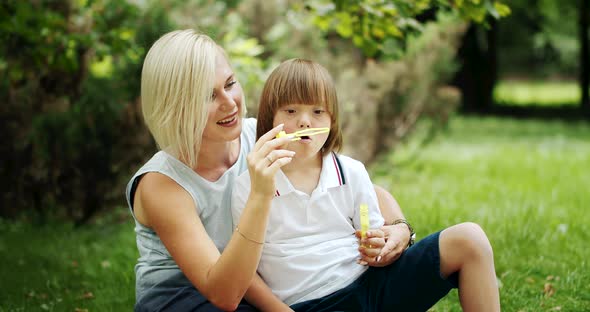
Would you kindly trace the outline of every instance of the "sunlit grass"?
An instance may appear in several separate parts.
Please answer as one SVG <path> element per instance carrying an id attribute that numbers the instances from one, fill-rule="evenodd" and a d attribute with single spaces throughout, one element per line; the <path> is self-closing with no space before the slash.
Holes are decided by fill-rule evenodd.
<path id="1" fill-rule="evenodd" d="M 576 81 L 537 81 L 515 80 L 502 80 L 496 86 L 493 94 L 495 102 L 501 105 L 534 106 L 575 106 L 579 105 L 581 96 L 579 87 Z"/>
<path id="2" fill-rule="evenodd" d="M 494 248 L 497 274 L 501 284 L 501 298 L 504 311 L 590 311 L 590 247 L 588 249 L 590 216 L 588 209 L 590 201 L 590 125 L 582 123 L 523 121 L 489 118 L 453 118 L 448 131 L 415 154 L 416 147 L 410 142 L 372 167 L 373 181 L 389 188 L 399 201 L 406 215 L 420 234 L 424 235 L 464 221 L 472 221 L 480 224 L 487 233 Z M 434 311 L 460 311 L 456 291 L 435 307 Z M 555 290 L 554 294 L 544 291 L 545 287 Z"/>

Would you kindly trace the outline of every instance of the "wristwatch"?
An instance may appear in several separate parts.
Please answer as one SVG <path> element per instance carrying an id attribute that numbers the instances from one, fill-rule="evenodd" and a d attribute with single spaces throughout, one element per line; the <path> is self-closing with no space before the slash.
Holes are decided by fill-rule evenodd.
<path id="1" fill-rule="evenodd" d="M 415 243 L 415 240 L 416 234 L 413 229 L 409 222 L 406 221 L 408 220 L 402 219 L 398 219 L 394 221 L 393 221 L 391 225 L 394 225 L 402 223 L 406 225 L 407 225 L 408 228 L 410 232 L 410 239 L 406 248 L 410 247 L 411 246 Z"/>

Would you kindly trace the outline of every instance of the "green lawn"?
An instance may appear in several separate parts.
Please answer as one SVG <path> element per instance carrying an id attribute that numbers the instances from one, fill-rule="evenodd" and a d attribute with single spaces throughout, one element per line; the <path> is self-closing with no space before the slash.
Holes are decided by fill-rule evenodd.
<path id="1" fill-rule="evenodd" d="M 70 225 L 56 224 L 40 227 L 29 225 L 0 222 L 0 252 L 4 262 L 0 269 L 2 284 L 0 295 L 0 311 L 86 311 L 131 311 L 134 303 L 134 278 L 133 265 L 137 258 L 132 221 L 125 216 L 113 214 L 94 225 L 75 230 Z"/>
<path id="2" fill-rule="evenodd" d="M 486 230 L 494 247 L 497 271 L 501 286 L 501 297 L 504 311 L 590 311 L 589 231 L 590 215 L 587 210 L 590 199 L 590 124 L 560 122 L 520 121 L 492 118 L 454 117 L 447 131 L 417 153 L 412 141 L 370 168 L 374 181 L 392 191 L 420 236 L 463 221 L 477 222 Z M 102 219 L 96 224 L 74 231 L 70 225 L 54 224 L 42 227 L 0 221 L 0 254 L 4 260 L 0 273 L 3 279 L 0 291 L 0 311 L 130 311 L 134 300 L 134 283 L 133 266 L 137 257 L 132 222 L 122 206 L 117 212 Z M 454 291 L 449 297 L 434 307 L 434 311 L 460 311 Z"/>
<path id="3" fill-rule="evenodd" d="M 453 118 L 447 132 L 416 154 L 414 145 L 408 144 L 372 167 L 372 175 L 375 182 L 389 188 L 399 201 L 405 213 L 419 233 L 426 234 L 463 221 L 472 221 L 480 224 L 488 234 L 494 249 L 497 273 L 501 286 L 501 300 L 505 311 L 590 311 L 590 264 L 589 231 L 590 215 L 588 211 L 590 200 L 590 124 L 557 122 L 520 121 L 491 118 Z M 436 306 L 434 311 L 460 311 L 456 291 L 450 297 Z"/>
<path id="4" fill-rule="evenodd" d="M 540 106 L 544 107 L 551 106 L 578 106 L 580 102 L 581 96 L 579 87 L 577 81 L 551 81 L 519 80 L 500 80 L 496 86 L 493 94 L 495 102 L 501 105 L 532 106 Z"/>

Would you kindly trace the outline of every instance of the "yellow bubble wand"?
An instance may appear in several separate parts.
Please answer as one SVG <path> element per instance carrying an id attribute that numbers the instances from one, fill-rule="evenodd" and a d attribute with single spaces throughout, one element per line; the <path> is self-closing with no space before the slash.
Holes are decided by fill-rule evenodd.
<path id="1" fill-rule="evenodd" d="M 368 231 L 369 227 L 369 216 L 368 205 L 364 203 L 360 205 L 360 214 L 361 232 L 361 236 L 362 238 L 366 238 L 366 232 Z"/>
<path id="2" fill-rule="evenodd" d="M 277 135 L 276 138 L 286 137 L 290 137 L 293 139 L 290 141 L 296 141 L 301 140 L 301 137 L 317 135 L 318 134 L 326 133 L 330 131 L 330 128 L 326 127 L 322 127 L 324 128 L 310 128 L 293 132 L 288 134 L 284 131 L 280 131 Z"/>

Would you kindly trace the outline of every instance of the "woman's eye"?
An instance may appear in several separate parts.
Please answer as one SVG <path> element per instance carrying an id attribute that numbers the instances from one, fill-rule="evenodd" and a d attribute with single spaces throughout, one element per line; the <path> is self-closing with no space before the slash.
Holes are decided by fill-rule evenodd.
<path id="1" fill-rule="evenodd" d="M 237 80 L 234 80 L 230 82 L 226 85 L 226 88 L 229 88 L 233 86 L 237 83 Z"/>
<path id="2" fill-rule="evenodd" d="M 295 113 L 295 110 L 293 109 L 288 109 L 284 111 L 288 112 L 287 113 L 291 114 Z"/>
<path id="3" fill-rule="evenodd" d="M 320 109 L 316 110 L 313 112 L 316 114 L 321 114 L 325 111 L 323 110 L 318 110 Z"/>

